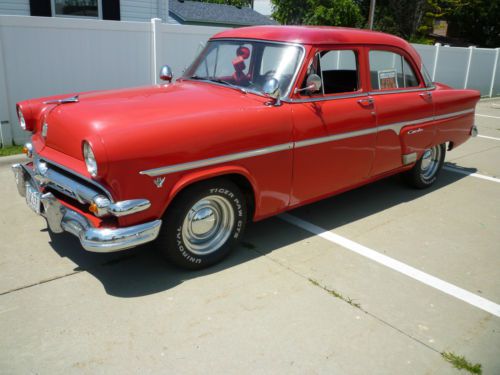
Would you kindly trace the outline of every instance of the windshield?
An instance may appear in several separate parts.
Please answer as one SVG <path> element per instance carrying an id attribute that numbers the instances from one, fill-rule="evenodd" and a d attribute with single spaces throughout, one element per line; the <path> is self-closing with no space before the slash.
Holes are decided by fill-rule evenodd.
<path id="1" fill-rule="evenodd" d="M 273 78 L 279 81 L 282 95 L 286 97 L 303 54 L 303 50 L 299 46 L 275 43 L 239 40 L 216 40 L 210 41 L 194 62 L 187 70 L 183 77 L 193 79 L 207 80 L 254 92 L 261 93 L 265 82 Z"/>

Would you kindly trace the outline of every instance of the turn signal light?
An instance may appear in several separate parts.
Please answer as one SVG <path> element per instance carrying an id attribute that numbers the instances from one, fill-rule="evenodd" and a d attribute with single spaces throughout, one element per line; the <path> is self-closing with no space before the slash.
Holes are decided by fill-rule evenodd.
<path id="1" fill-rule="evenodd" d="M 98 210 L 98 207 L 96 203 L 91 203 L 89 207 L 89 211 L 93 213 L 93 214 L 97 214 Z"/>

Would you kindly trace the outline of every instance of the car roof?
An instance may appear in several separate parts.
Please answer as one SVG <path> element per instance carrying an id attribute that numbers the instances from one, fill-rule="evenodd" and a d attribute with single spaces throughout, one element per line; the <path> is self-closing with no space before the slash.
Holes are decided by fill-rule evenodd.
<path id="1" fill-rule="evenodd" d="M 266 40 L 272 41 L 294 43 L 315 45 L 334 44 L 352 44 L 375 45 L 385 45 L 397 47 L 407 51 L 418 65 L 420 62 L 420 57 L 414 48 L 407 42 L 401 38 L 385 33 L 352 28 L 321 26 L 252 26 L 226 30 L 215 35 L 210 39 L 232 38 Z"/>

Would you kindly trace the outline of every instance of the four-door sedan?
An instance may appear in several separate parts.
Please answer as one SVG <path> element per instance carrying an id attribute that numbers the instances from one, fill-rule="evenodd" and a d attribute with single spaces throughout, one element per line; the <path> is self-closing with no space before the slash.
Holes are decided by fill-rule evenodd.
<path id="1" fill-rule="evenodd" d="M 173 84 L 171 70 L 166 65 L 161 71 L 162 85 L 121 90 L 81 93 L 23 101 L 17 104 L 20 126 L 33 134 L 25 149 L 31 161 L 13 166 L 19 192 L 34 211 L 45 217 L 51 232 L 69 232 L 77 236 L 86 251 L 111 252 L 129 248 L 152 241 L 174 264 L 194 270 L 220 261 L 242 236 L 247 220 L 256 221 L 397 173 L 403 173 L 409 182 L 420 189 L 434 184 L 442 166 L 446 150 L 451 150 L 475 135 L 474 112 L 479 96 L 478 91 L 455 89 L 430 81 L 418 53 L 404 40 L 387 34 L 353 29 L 325 27 L 250 27 L 229 30 L 215 35 L 181 78 Z"/>

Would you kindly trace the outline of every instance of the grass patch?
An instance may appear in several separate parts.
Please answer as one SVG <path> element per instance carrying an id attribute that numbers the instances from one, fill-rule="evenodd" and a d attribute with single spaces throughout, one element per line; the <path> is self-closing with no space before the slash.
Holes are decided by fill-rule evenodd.
<path id="1" fill-rule="evenodd" d="M 4 156 L 8 156 L 22 153 L 23 146 L 13 145 L 15 146 L 8 146 L 0 148 L 0 157 Z"/>
<path id="2" fill-rule="evenodd" d="M 361 309 L 361 305 L 353 300 L 353 299 L 344 296 L 338 292 L 332 289 L 327 288 L 327 287 L 322 285 L 317 281 L 313 279 L 309 278 L 309 281 L 314 285 L 319 287 L 327 292 L 331 295 L 344 301 L 357 308 Z"/>
<path id="3" fill-rule="evenodd" d="M 474 364 L 470 363 L 464 356 L 459 356 L 451 352 L 442 352 L 441 354 L 444 359 L 450 363 L 456 368 L 461 370 L 465 370 L 472 374 L 477 374 L 482 375 L 482 365 L 478 363 Z"/>

